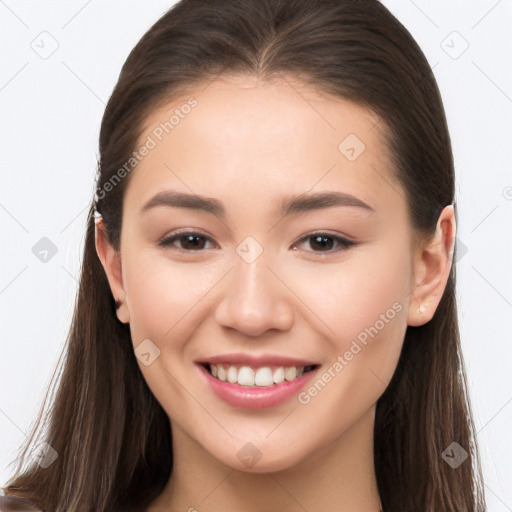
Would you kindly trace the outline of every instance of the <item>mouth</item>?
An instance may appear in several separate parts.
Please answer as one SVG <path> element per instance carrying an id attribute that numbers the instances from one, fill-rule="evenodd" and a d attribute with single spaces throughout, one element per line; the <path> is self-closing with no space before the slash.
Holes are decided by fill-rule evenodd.
<path id="1" fill-rule="evenodd" d="M 301 366 L 281 366 L 277 365 L 257 366 L 240 365 L 219 363 L 214 364 L 210 363 L 199 363 L 211 376 L 220 381 L 225 382 L 243 387 L 271 387 L 276 386 L 285 382 L 292 382 L 305 374 L 313 371 L 321 365 L 316 364 Z"/>
<path id="2" fill-rule="evenodd" d="M 244 353 L 239 352 L 213 355 L 195 362 L 204 382 L 211 393 L 226 403 L 236 408 L 249 409 L 259 409 L 276 407 L 287 403 L 303 389 L 319 371 L 321 364 L 315 361 L 293 357 L 287 355 Z"/>

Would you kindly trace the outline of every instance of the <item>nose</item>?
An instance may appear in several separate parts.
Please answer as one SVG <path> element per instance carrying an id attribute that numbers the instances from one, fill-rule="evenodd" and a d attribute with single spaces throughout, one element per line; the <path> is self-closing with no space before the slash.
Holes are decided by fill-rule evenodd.
<path id="1" fill-rule="evenodd" d="M 275 270 L 268 267 L 266 259 L 262 255 L 250 264 L 239 258 L 235 261 L 235 268 L 228 274 L 222 298 L 215 311 L 215 319 L 222 326 L 233 328 L 248 336 L 256 337 L 270 329 L 287 330 L 293 325 L 294 313 L 290 290 L 285 286 Z"/>

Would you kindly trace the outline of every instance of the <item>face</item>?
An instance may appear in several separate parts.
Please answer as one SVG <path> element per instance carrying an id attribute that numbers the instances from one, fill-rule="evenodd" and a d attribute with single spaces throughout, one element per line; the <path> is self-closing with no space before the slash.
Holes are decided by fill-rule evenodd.
<path id="1" fill-rule="evenodd" d="M 185 437 L 205 455 L 230 467 L 253 472 L 276 471 L 294 466 L 333 444 L 373 408 L 395 372 L 408 321 L 407 314 L 413 286 L 413 240 L 403 191 L 393 175 L 388 152 L 376 115 L 344 99 L 322 96 L 292 80 L 267 84 L 223 78 L 150 114 L 138 146 L 149 148 L 130 176 L 123 205 L 119 281 L 112 286 L 123 303 L 118 314 L 128 322 L 142 375 L 171 420 L 173 435 Z M 247 461 L 261 456 L 254 466 Z"/>

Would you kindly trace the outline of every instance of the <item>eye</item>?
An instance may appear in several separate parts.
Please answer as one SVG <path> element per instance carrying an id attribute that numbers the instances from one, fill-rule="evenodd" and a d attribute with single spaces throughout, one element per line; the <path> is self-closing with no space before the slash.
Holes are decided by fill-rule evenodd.
<path id="1" fill-rule="evenodd" d="M 180 245 L 181 246 L 177 248 L 185 252 L 196 251 L 200 252 L 203 250 L 205 245 L 204 241 L 212 241 L 209 237 L 205 236 L 200 233 L 189 231 L 187 232 L 182 232 L 173 234 L 166 237 L 159 241 L 158 244 L 165 247 L 169 246 L 173 246 L 176 241 L 179 241 Z"/>
<path id="2" fill-rule="evenodd" d="M 205 242 L 212 242 L 211 238 L 198 232 L 186 231 L 172 234 L 162 239 L 158 244 L 165 247 L 174 246 L 180 250 L 186 252 L 201 252 L 205 247 Z M 347 249 L 356 244 L 342 237 L 320 232 L 311 234 L 301 239 L 299 242 L 309 241 L 314 253 L 336 253 Z M 340 247 L 336 250 L 331 250 L 336 243 Z M 175 242 L 179 242 L 179 247 L 176 247 Z M 297 244 L 294 244 L 293 249 L 295 250 Z"/>
<path id="3" fill-rule="evenodd" d="M 344 238 L 320 232 L 311 234 L 303 238 L 299 242 L 309 241 L 310 245 L 314 250 L 313 252 L 328 253 L 326 254 L 340 252 L 349 248 L 355 244 L 355 243 Z M 338 244 L 339 248 L 336 250 L 330 250 L 334 244 Z"/>

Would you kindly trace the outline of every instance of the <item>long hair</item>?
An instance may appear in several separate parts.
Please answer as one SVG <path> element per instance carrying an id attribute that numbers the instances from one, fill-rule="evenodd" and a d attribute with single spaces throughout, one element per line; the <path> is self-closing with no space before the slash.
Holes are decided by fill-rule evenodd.
<path id="1" fill-rule="evenodd" d="M 105 111 L 100 132 L 97 191 L 89 209 L 79 288 L 56 393 L 43 403 L 39 417 L 18 460 L 17 470 L 3 490 L 36 501 L 47 511 L 143 511 L 161 492 L 171 474 L 173 462 L 170 421 L 144 380 L 134 354 L 128 325 L 119 323 L 106 275 L 95 250 L 94 209 L 102 214 L 110 243 L 119 251 L 124 191 L 131 176 L 130 172 L 117 179 L 134 152 L 147 118 L 156 108 L 223 75 L 246 76 L 268 81 L 293 75 L 316 90 L 350 100 L 375 112 L 383 121 L 395 173 L 405 192 L 411 226 L 425 236 L 433 235 L 441 208 L 454 202 L 454 164 L 445 113 L 435 78 L 421 49 L 400 22 L 377 0 L 181 0 L 165 13 L 140 40 L 126 60 Z M 374 436 L 374 459 L 378 487 L 384 512 L 481 512 L 485 510 L 482 475 L 460 343 L 456 304 L 455 264 L 451 267 L 448 283 L 433 318 L 423 326 L 407 328 L 399 362 L 391 382 L 377 403 Z M 34 451 L 36 432 L 59 456 L 46 468 L 26 456 Z M 457 469 L 446 462 L 442 453 L 455 441 L 469 456 Z"/>

